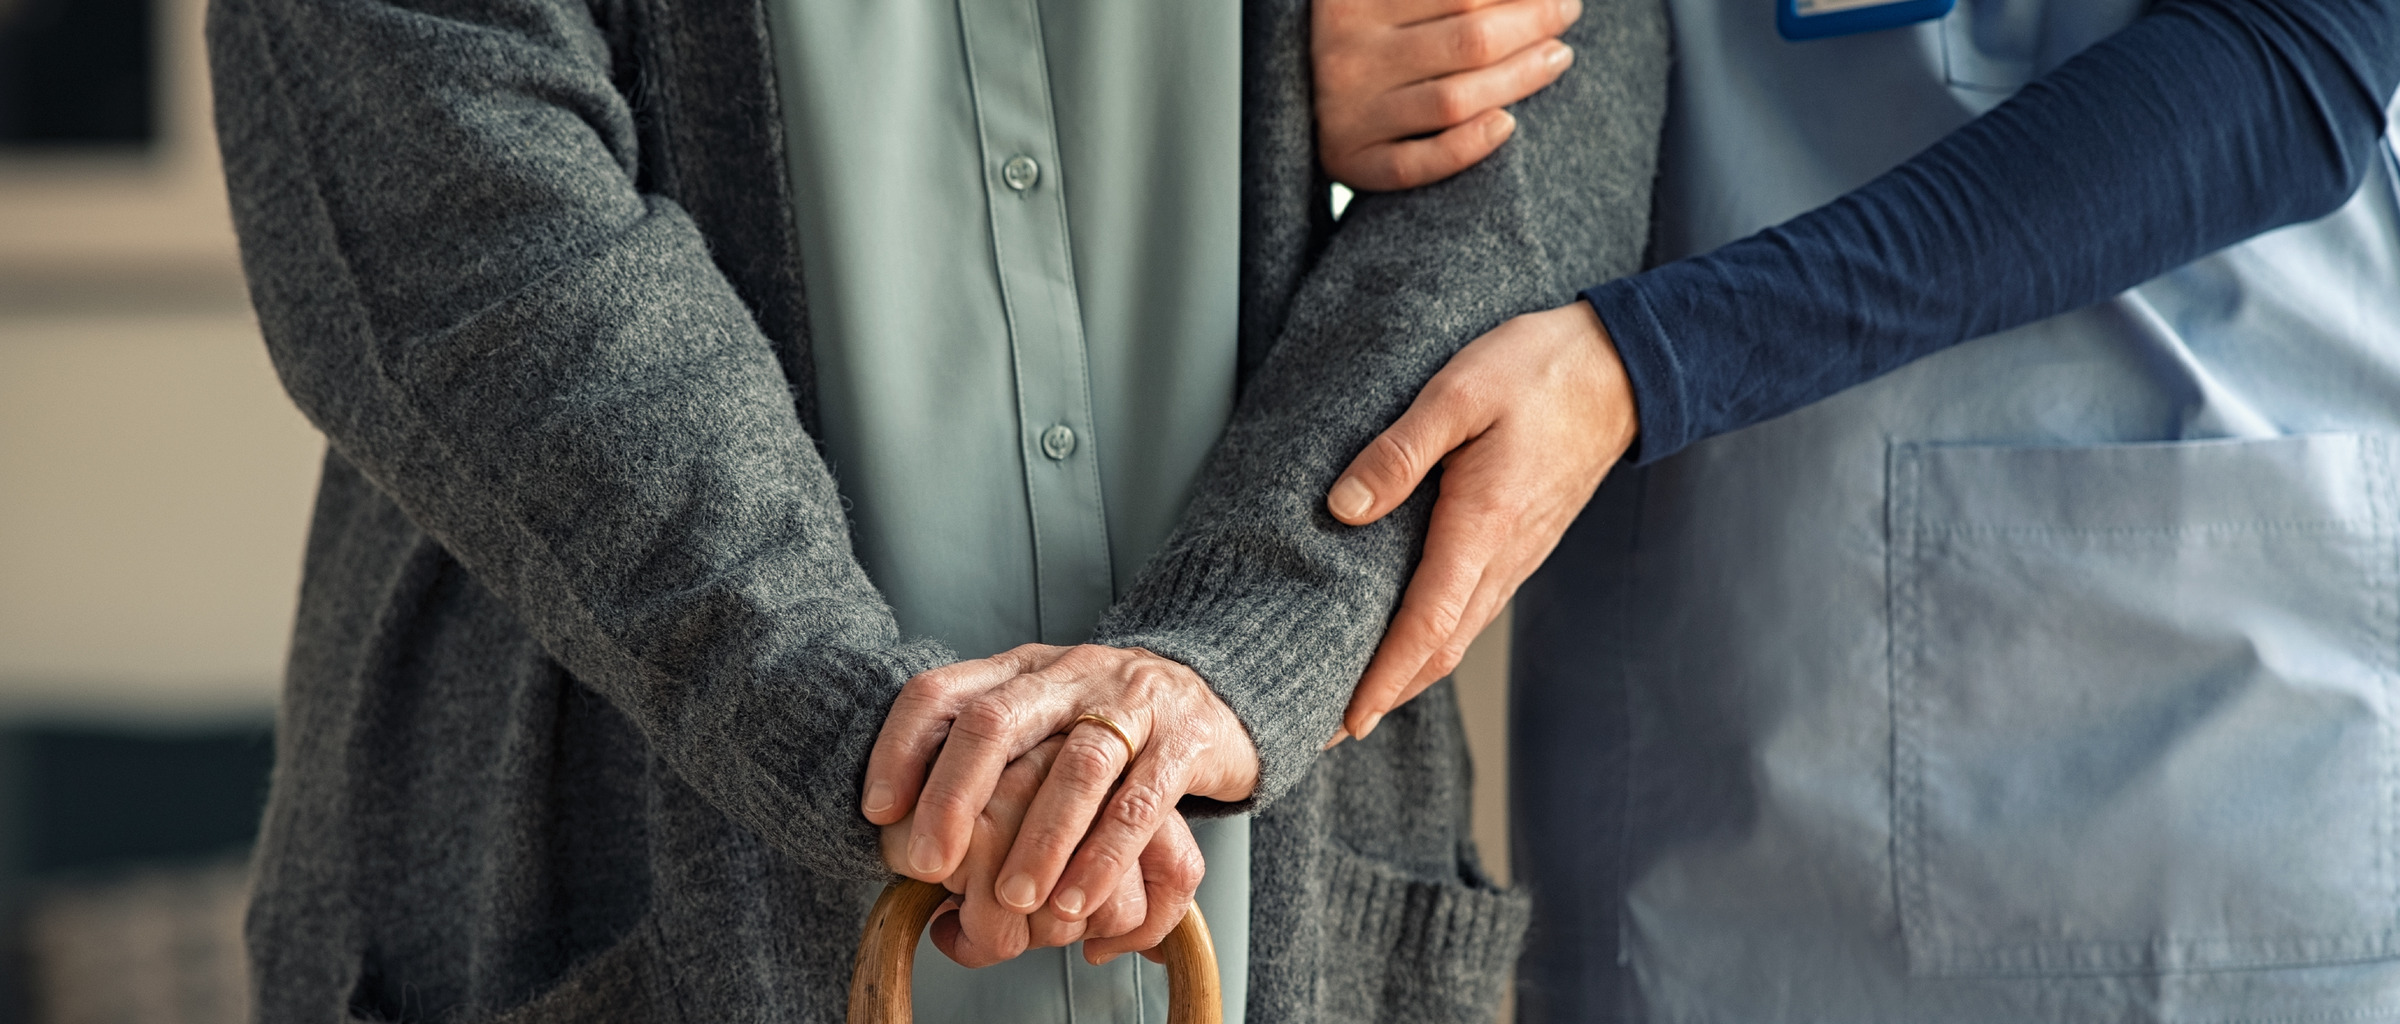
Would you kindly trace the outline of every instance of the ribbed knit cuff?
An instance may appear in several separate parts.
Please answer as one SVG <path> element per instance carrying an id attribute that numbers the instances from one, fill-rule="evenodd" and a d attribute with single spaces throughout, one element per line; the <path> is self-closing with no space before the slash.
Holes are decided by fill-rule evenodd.
<path id="1" fill-rule="evenodd" d="M 791 669 L 795 678 L 766 681 L 742 693 L 747 706 L 726 719 L 722 729 L 692 738 L 691 742 L 722 747 L 716 757 L 739 767 L 734 776 L 742 783 L 702 786 L 717 804 L 816 871 L 836 877 L 877 880 L 889 876 L 880 851 L 880 829 L 866 819 L 859 807 L 868 757 L 894 697 L 910 676 L 957 660 L 949 651 L 932 641 L 913 640 L 881 648 L 813 648 Z"/>
<path id="2" fill-rule="evenodd" d="M 1637 465 L 1647 465 L 1680 450 L 1694 440 L 1684 386 L 1685 372 L 1669 336 L 1635 278 L 1628 277 L 1590 288 L 1580 293 L 1599 315 L 1629 376 L 1639 418 L 1639 433 L 1624 460 Z"/>
<path id="3" fill-rule="evenodd" d="M 1365 660 L 1339 652 L 1371 651 L 1389 615 L 1363 613 L 1358 604 L 1303 590 L 1297 583 L 1245 568 L 1237 556 L 1186 551 L 1164 554 L 1145 573 L 1138 598 L 1121 601 L 1096 627 L 1092 643 L 1143 648 L 1187 665 L 1207 681 L 1248 729 L 1260 759 L 1259 780 L 1250 800 L 1231 804 L 1197 803 L 1186 809 L 1199 816 L 1250 812 L 1270 803 L 1301 780 L 1338 727 Z M 1356 664 L 1326 665 L 1328 656 Z M 1283 585 L 1261 587 L 1260 575 Z"/>

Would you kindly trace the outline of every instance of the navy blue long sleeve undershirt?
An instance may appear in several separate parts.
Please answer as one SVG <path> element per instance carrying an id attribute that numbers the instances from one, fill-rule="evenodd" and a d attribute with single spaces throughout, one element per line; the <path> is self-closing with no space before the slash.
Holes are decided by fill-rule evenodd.
<path id="1" fill-rule="evenodd" d="M 2193 259 L 2262 232 L 2329 214 L 2355 192 L 2379 157 L 2387 103 L 2400 83 L 2400 0 L 2166 0 L 2118 33 L 2091 47 L 1893 170 L 1822 207 L 1753 236 L 1584 291 L 1606 324 L 1632 379 L 1641 423 L 1635 460 L 1652 462 L 1701 439 L 1766 420 L 1965 340 L 2083 307 Z"/>

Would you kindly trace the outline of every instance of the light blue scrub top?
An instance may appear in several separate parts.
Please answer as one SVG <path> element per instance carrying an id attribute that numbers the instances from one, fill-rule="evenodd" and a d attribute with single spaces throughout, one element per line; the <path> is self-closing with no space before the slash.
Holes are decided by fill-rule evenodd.
<path id="1" fill-rule="evenodd" d="M 855 551 L 909 633 L 935 637 L 967 658 L 1029 643 L 1076 644 L 1169 532 L 1232 405 L 1237 357 L 1240 9 L 1229 0 L 1161 4 L 1112 0 L 778 0 L 773 9 L 826 455 L 851 508 Z M 979 972 L 959 968 L 926 942 L 917 956 L 915 1009 L 919 1022 L 1163 1022 L 1165 973 L 1134 955 L 1094 969 L 1074 950 L 1040 950 Z M 1228 1022 L 1240 1022 L 1246 1000 L 1249 822 L 1238 817 L 1194 826 L 1209 870 L 1198 896 L 1216 940 Z"/>
<path id="2" fill-rule="evenodd" d="M 2354 1021 L 2400 1019 L 2400 344 L 2400 222 L 2389 160 L 2335 214 L 2218 252 L 2089 308 L 1955 347 L 1808 408 L 1613 478 L 1518 602 L 1514 726 L 1519 870 L 1536 895 L 1537 931 L 1520 972 L 1526 1021 L 1628 1019 L 1683 1022 Z M 1701 252 L 1822 204 L 1897 164 L 2139 13 L 2133 0 L 1962 0 L 1947 18 L 1906 28 L 1798 44 L 1778 38 L 1770 2 L 1670 0 L 1677 53 L 1658 204 L 1660 259 Z"/>

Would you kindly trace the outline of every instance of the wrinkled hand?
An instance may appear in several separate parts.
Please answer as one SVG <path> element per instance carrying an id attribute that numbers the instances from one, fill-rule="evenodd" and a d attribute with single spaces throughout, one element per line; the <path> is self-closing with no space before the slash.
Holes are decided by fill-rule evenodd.
<path id="1" fill-rule="evenodd" d="M 1634 438 L 1638 423 L 1629 379 L 1602 322 L 1587 303 L 1579 300 L 1558 309 L 1517 317 L 1468 344 L 1426 385 L 1403 416 L 1359 454 L 1328 492 L 1327 509 L 1344 524 L 1361 525 L 1379 519 L 1404 501 L 1438 462 L 1443 468 L 1422 559 L 1345 715 L 1345 732 L 1363 739 L 1384 715 L 1452 671 L 1469 645 L 1552 550 Z"/>
<path id="2" fill-rule="evenodd" d="M 1572 49 L 1555 39 L 1581 15 L 1581 0 L 1314 0 L 1311 37 L 1320 158 L 1330 177 L 1359 190 L 1380 191 L 1410 188 L 1447 178 L 1485 158 L 1513 133 L 1516 121 L 1502 108 L 1536 92 L 1560 76 L 1572 62 Z"/>
<path id="3" fill-rule="evenodd" d="M 1117 939 L 1085 945 L 1093 958 L 1154 946 L 1182 917 L 1198 881 L 1198 857 L 1154 842 L 1161 830 L 1184 828 L 1174 806 L 1186 794 L 1236 802 L 1250 795 L 1259 772 L 1256 750 L 1241 722 L 1189 667 L 1140 649 L 1030 645 L 920 674 L 902 687 L 870 756 L 862 809 L 870 821 L 889 827 L 913 816 L 896 869 L 922 880 L 947 883 L 970 854 L 979 818 L 991 807 L 1008 767 L 1056 735 L 1065 734 L 1032 799 L 1025 801 L 1013 843 L 986 887 L 998 907 L 1022 916 L 1041 910 L 1063 923 L 1083 922 L 1129 885 L 1127 874 L 1140 872 L 1147 907 L 1142 926 Z M 1134 751 L 1110 729 L 1076 718 L 1087 713 L 1103 716 L 1125 728 Z M 974 937 L 977 948 L 1005 948 L 1007 939 L 996 931 Z M 961 918 L 972 932 L 981 922 Z"/>
<path id="4" fill-rule="evenodd" d="M 1203 865 L 1194 838 L 1178 814 L 1161 828 L 1141 857 L 1138 871 L 1127 872 L 1115 891 L 1083 921 L 1066 921 L 1044 908 L 1025 915 L 999 906 L 993 897 L 994 879 L 1017 833 L 1026 810 L 1066 740 L 1054 736 L 1009 765 L 1002 774 L 991 801 L 978 816 L 968 854 L 959 869 L 941 883 L 954 895 L 935 911 L 930 930 L 936 948 L 965 967 L 983 967 L 1011 959 L 1028 950 L 1085 941 L 1085 957 L 1098 964 L 1130 949 L 1156 959 L 1155 946 L 1181 917 L 1199 883 Z M 882 849 L 887 864 L 901 871 L 914 815 L 882 828 Z M 1157 916 L 1148 912 L 1154 901 L 1162 910 Z"/>

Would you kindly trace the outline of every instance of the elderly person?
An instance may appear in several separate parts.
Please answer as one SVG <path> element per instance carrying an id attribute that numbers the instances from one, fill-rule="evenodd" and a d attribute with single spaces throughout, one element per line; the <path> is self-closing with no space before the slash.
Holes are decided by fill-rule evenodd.
<path id="1" fill-rule="evenodd" d="M 1641 238 L 1663 87 L 1662 21 L 1640 0 L 1599 0 L 1563 38 L 1583 55 L 1569 72 L 1548 38 L 1578 13 L 1573 3 L 1435 1 L 1384 9 L 1329 4 L 1318 29 L 1408 41 L 1413 57 L 1345 71 L 1364 99 L 1311 121 L 1308 8 L 1300 2 L 1125 4 L 1089 0 L 217 0 L 209 22 L 222 149 L 246 266 L 267 344 L 299 407 L 327 434 L 249 929 L 261 1020 L 836 1020 L 867 902 L 886 875 L 878 824 L 902 866 L 964 894 L 936 940 L 963 962 L 1092 937 L 1089 960 L 1152 942 L 1192 895 L 1195 841 L 1209 855 L 1199 898 L 1233 939 L 1223 962 L 1253 1021 L 1462 1020 L 1486 1017 L 1515 952 L 1526 906 L 1478 868 L 1466 833 L 1464 748 L 1445 690 L 1393 716 L 1371 740 L 1320 754 L 1398 595 L 1426 510 L 1355 531 L 1325 518 L 1317 499 L 1355 447 L 1391 420 L 1457 345 L 1507 318 L 1632 266 Z M 1130 956 L 1099 967 L 1051 951 L 919 976 L 927 1020 L 1134 1020 L 1159 981 Z M 1360 200 L 1335 231 L 1313 145 L 1320 126 L 1403 185 L 1458 171 L 1430 189 Z M 983 810 L 1030 819 L 1021 835 L 967 835 Z M 1083 821 L 1123 771 L 1117 812 L 1083 843 Z"/>

